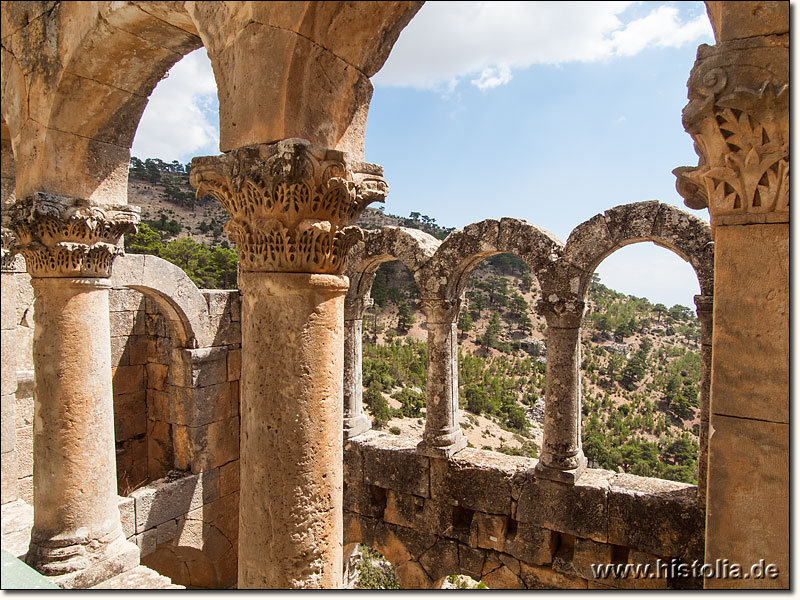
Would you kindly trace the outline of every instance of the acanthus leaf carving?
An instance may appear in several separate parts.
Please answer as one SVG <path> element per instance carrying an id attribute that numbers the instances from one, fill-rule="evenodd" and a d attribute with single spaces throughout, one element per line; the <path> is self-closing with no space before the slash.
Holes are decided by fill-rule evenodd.
<path id="1" fill-rule="evenodd" d="M 713 224 L 728 219 L 759 219 L 770 213 L 775 220 L 788 219 L 789 201 L 789 148 L 788 144 L 789 90 L 783 76 L 775 74 L 773 64 L 780 64 L 781 52 L 788 54 L 788 50 L 777 43 L 747 55 L 747 63 L 742 60 L 741 49 L 722 46 L 702 49 L 689 81 L 689 102 L 683 112 L 683 124 L 695 141 L 695 149 L 700 158 L 698 167 L 679 167 L 673 171 L 677 178 L 676 188 L 690 208 L 709 208 Z"/>
<path id="2" fill-rule="evenodd" d="M 12 252 L 21 254 L 25 258 L 28 271 L 33 277 L 110 277 L 113 259 L 123 251 L 117 245 L 124 233 L 136 233 L 139 220 L 139 208 L 129 206 L 94 206 L 83 200 L 59 196 L 41 192 L 16 202 L 9 210 L 9 225 L 16 237 Z"/>
<path id="3" fill-rule="evenodd" d="M 361 239 L 361 231 L 353 225 L 367 204 L 383 200 L 388 190 L 381 167 L 367 163 L 349 162 L 345 153 L 313 146 L 305 140 L 289 139 L 273 144 L 265 144 L 237 149 L 218 157 L 201 157 L 193 160 L 190 180 L 198 195 L 209 194 L 217 198 L 232 217 L 225 229 L 238 248 L 242 268 L 247 271 L 303 272 L 341 274 L 344 270 L 347 252 L 351 246 Z"/>

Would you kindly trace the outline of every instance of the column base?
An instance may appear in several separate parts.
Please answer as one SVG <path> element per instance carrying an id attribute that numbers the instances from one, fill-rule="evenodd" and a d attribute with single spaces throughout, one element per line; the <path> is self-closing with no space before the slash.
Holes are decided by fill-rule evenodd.
<path id="1" fill-rule="evenodd" d="M 417 445 L 417 451 L 420 455 L 436 458 L 449 458 L 459 451 L 467 447 L 468 441 L 459 428 L 459 430 L 448 435 L 440 436 L 432 440 L 424 439 Z"/>
<path id="2" fill-rule="evenodd" d="M 587 464 L 586 458 L 581 451 L 577 459 L 577 466 L 571 469 L 560 469 L 546 465 L 541 459 L 534 469 L 534 474 L 536 478 L 549 480 L 574 485 L 586 468 Z"/>
<path id="3" fill-rule="evenodd" d="M 343 418 L 343 438 L 346 440 L 361 434 L 371 429 L 371 423 L 367 415 L 363 413 L 355 417 Z"/>
<path id="4" fill-rule="evenodd" d="M 47 547 L 31 542 L 29 551 L 25 559 L 28 564 L 61 587 L 67 589 L 86 589 L 140 565 L 140 549 L 120 534 L 114 541 L 104 544 L 98 540 L 66 546 L 54 547 Z"/>

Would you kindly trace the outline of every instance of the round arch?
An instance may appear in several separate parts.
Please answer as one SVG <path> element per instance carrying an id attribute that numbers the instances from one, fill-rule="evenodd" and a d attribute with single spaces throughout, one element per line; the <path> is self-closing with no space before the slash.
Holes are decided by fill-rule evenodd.
<path id="1" fill-rule="evenodd" d="M 167 319 L 177 347 L 192 348 L 214 346 L 209 325 L 209 314 L 207 302 L 202 294 L 184 271 L 166 260 L 150 255 L 129 254 L 117 258 L 112 269 L 111 284 L 115 287 L 126 287 L 139 291 L 154 302 Z"/>
<path id="2" fill-rule="evenodd" d="M 655 201 L 648 201 L 617 206 L 591 218 L 573 229 L 564 248 L 563 262 L 579 272 L 579 297 L 585 300 L 593 274 L 599 264 L 615 251 L 625 246 L 640 242 L 652 242 L 673 252 L 693 267 L 703 296 L 713 296 L 713 272 L 714 248 L 709 225 L 700 219 L 673 206 Z"/>
<path id="3" fill-rule="evenodd" d="M 393 226 L 386 226 L 381 229 L 365 232 L 364 237 L 350 252 L 345 273 L 350 279 L 350 288 L 347 296 L 352 299 L 368 297 L 377 270 L 381 263 L 396 260 L 401 261 L 413 275 L 418 286 L 417 274 L 431 258 L 441 243 L 438 239 L 420 230 Z"/>
<path id="4" fill-rule="evenodd" d="M 562 253 L 563 243 L 551 233 L 520 219 L 504 218 L 500 220 L 489 219 L 468 225 L 461 230 L 451 233 L 437 249 L 432 259 L 424 268 L 425 274 L 420 279 L 426 296 L 454 299 L 459 297 L 464 290 L 470 274 L 479 263 L 493 255 L 503 253 L 513 253 L 531 267 L 534 276 L 541 281 Z"/>

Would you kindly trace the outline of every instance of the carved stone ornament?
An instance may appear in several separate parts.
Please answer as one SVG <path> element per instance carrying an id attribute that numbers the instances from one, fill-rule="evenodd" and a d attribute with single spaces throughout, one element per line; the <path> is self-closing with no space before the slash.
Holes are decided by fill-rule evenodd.
<path id="1" fill-rule="evenodd" d="M 241 268 L 246 271 L 340 274 L 344 271 L 347 252 L 362 237 L 361 230 L 353 225 L 365 207 L 373 201 L 383 201 L 389 190 L 379 165 L 348 160 L 344 152 L 317 147 L 303 139 L 287 139 L 274 144 L 263 144 L 241 148 L 216 157 L 199 157 L 192 161 L 190 183 L 197 188 L 198 196 L 209 194 L 218 199 L 232 217 L 225 229 L 238 248 Z"/>
<path id="2" fill-rule="evenodd" d="M 17 243 L 16 237 L 12 231 L 4 226 L 0 230 L 0 239 L 2 243 L 0 247 L 0 270 L 5 271 L 13 269 L 15 256 L 13 249 L 14 249 Z"/>
<path id="3" fill-rule="evenodd" d="M 580 326 L 583 315 L 586 309 L 586 304 L 582 301 L 572 296 L 562 297 L 556 294 L 548 294 L 547 296 L 539 300 L 536 305 L 538 313 L 544 316 L 549 327 L 576 328 Z"/>
<path id="4" fill-rule="evenodd" d="M 438 323 L 448 324 L 456 321 L 461 305 L 461 298 L 452 299 L 430 298 L 420 300 L 420 308 L 425 313 L 427 323 L 431 324 Z"/>
<path id="5" fill-rule="evenodd" d="M 40 192 L 16 202 L 10 209 L 10 226 L 18 238 L 13 250 L 25 257 L 28 272 L 34 277 L 109 277 L 113 258 L 123 252 L 117 245 L 124 233 L 136 233 L 139 220 L 139 208 L 130 206 L 99 207 L 90 205 L 87 201 Z"/>
<path id="6" fill-rule="evenodd" d="M 676 186 L 688 207 L 696 209 L 709 208 L 713 224 L 725 223 L 788 222 L 789 200 L 789 123 L 788 36 L 771 36 L 760 42 L 750 40 L 725 43 L 713 47 L 701 46 L 689 80 L 689 102 L 683 112 L 683 125 L 695 141 L 695 149 L 700 158 L 698 167 L 679 167 L 673 171 L 677 178 Z"/>

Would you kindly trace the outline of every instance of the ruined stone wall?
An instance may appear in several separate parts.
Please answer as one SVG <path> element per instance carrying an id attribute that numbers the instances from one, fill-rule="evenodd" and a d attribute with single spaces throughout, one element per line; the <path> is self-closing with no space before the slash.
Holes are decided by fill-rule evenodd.
<path id="1" fill-rule="evenodd" d="M 33 409 L 33 379 L 32 350 L 33 326 L 32 313 L 33 293 L 23 259 L 17 258 L 6 265 L 1 276 L 2 302 L 2 370 L 2 503 L 6 504 L 19 498 L 32 503 L 33 444 L 32 435 Z"/>
<path id="2" fill-rule="evenodd" d="M 588 468 L 575 485 L 538 479 L 534 471 L 537 460 L 468 448 L 448 459 L 422 456 L 416 449 L 417 439 L 369 431 L 348 441 L 345 446 L 345 547 L 358 542 L 380 551 L 393 565 L 403 588 L 440 588 L 447 575 L 464 574 L 483 581 L 490 588 L 510 589 L 665 588 L 702 587 L 702 581 L 669 577 L 669 573 L 650 579 L 594 579 L 590 565 L 601 563 L 631 563 L 656 565 L 658 559 L 667 564 L 675 557 L 688 564 L 703 557 L 704 513 L 697 501 L 697 486 Z"/>

